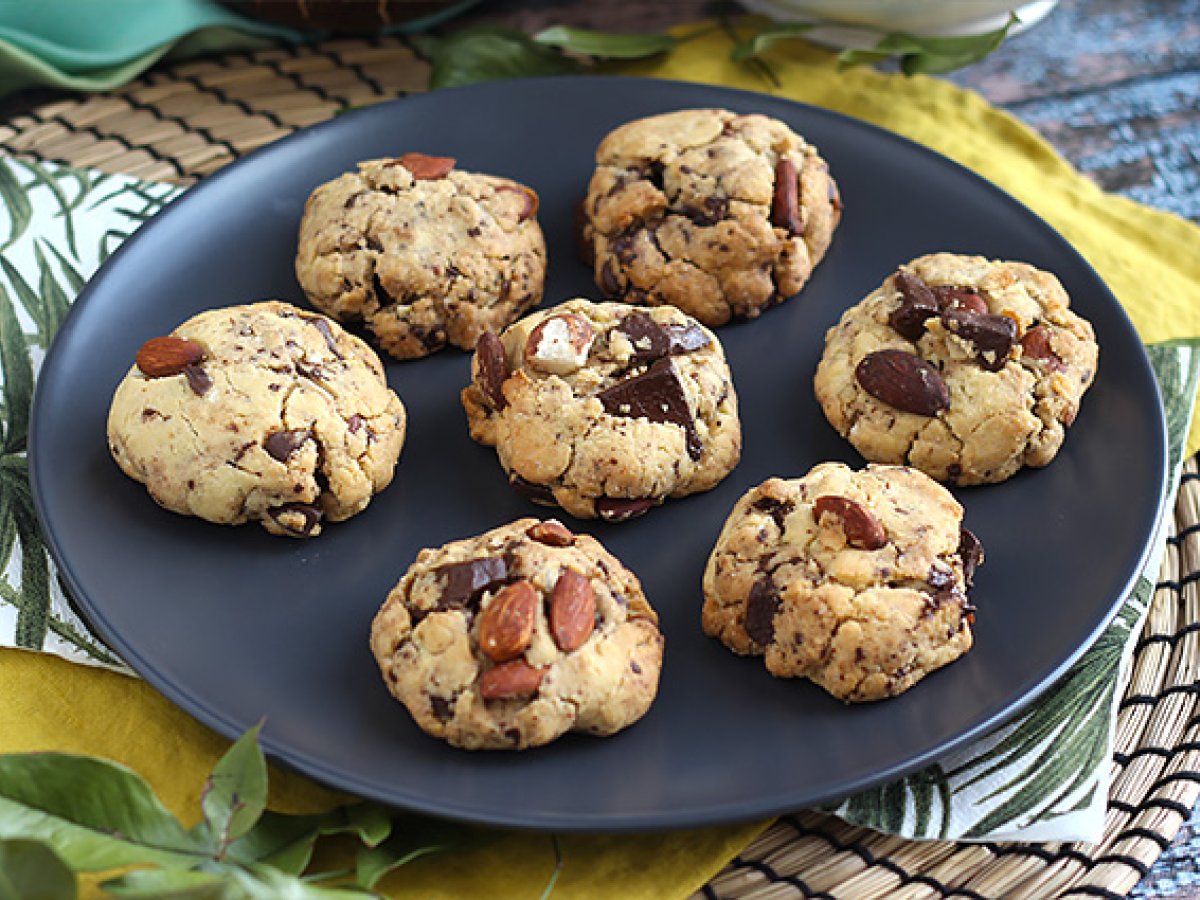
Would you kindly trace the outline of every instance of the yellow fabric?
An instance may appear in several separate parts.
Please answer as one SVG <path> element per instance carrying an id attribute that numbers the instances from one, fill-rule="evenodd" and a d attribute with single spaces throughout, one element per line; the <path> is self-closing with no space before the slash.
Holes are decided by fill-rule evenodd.
<path id="1" fill-rule="evenodd" d="M 783 85 L 775 88 L 751 70 L 729 61 L 730 38 L 712 31 L 663 59 L 608 68 L 622 73 L 738 86 L 805 101 L 874 122 L 940 151 L 1002 186 L 1047 219 L 1089 260 L 1121 300 L 1145 341 L 1200 335 L 1200 230 L 1186 221 L 1104 193 L 1077 173 L 1030 129 L 975 95 L 933 78 L 885 75 L 863 69 L 837 74 L 832 55 L 796 42 L 774 50 L 766 57 Z M 199 818 L 199 794 L 205 777 L 228 743 L 188 717 L 143 683 L 117 674 L 73 665 L 51 656 L 8 650 L 0 652 L 0 753 L 51 749 L 100 755 L 125 763 L 147 778 L 169 808 L 189 823 Z M 672 898 L 686 896 L 703 884 L 763 829 L 762 823 L 647 836 L 568 836 L 561 841 L 564 863 L 554 897 Z M 448 859 L 431 857 L 404 868 L 384 884 L 393 897 L 450 898 L 483 896 L 538 897 L 554 866 L 553 846 L 546 834 L 499 833 L 478 848 Z M 282 811 L 316 811 L 345 799 L 287 771 L 271 770 L 271 806 Z M 1200 449 L 1200 431 L 1194 429 L 1188 453 Z M 93 878 L 84 896 L 96 896 Z"/>

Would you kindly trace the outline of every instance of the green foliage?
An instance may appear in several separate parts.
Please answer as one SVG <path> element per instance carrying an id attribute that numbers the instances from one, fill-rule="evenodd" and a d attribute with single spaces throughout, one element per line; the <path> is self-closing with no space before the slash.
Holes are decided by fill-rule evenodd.
<path id="1" fill-rule="evenodd" d="M 74 876 L 59 856 L 47 845 L 38 841 L 22 839 L 0 839 L 0 900 L 75 900 L 77 894 Z"/>
<path id="2" fill-rule="evenodd" d="M 1015 14 L 1010 14 L 1009 18 L 1001 28 L 983 34 L 958 37 L 928 37 L 899 33 L 885 34 L 874 47 L 868 50 L 843 50 L 838 57 L 839 70 L 863 64 L 871 65 L 893 57 L 899 59 L 901 71 L 907 74 L 945 74 L 981 60 L 998 48 L 1007 36 L 1011 27 L 1019 21 Z"/>
<path id="3" fill-rule="evenodd" d="M 382 876 L 416 858 L 463 844 L 463 829 L 406 815 L 395 820 L 404 826 L 398 830 L 388 810 L 365 802 L 320 815 L 291 816 L 265 811 L 268 773 L 258 740 L 259 724 L 233 743 L 208 778 L 200 801 L 205 821 L 189 831 L 164 807 L 143 778 L 124 766 L 92 757 L 53 753 L 0 755 L 0 878 L 0 899 L 33 897 L 74 898 L 74 873 L 145 865 L 102 883 L 108 895 L 125 898 L 176 898 L 193 900 L 267 900 L 285 896 L 309 900 L 361 900 Z M 319 837 L 340 834 L 358 840 L 357 871 L 306 873 Z M 24 893 L 25 874 L 44 867 L 46 894 Z M 344 880 L 356 875 L 353 887 L 325 886 L 319 882 Z"/>
<path id="4" fill-rule="evenodd" d="M 572 73 L 580 70 L 581 64 L 553 47 L 537 43 L 524 33 L 516 29 L 494 26 L 480 26 L 441 37 L 429 35 L 414 36 L 412 40 L 431 63 L 430 88 L 444 88 L 500 79 Z"/>
<path id="5" fill-rule="evenodd" d="M 672 50 L 678 45 L 679 40 L 666 33 L 626 33 L 604 32 L 560 26 L 555 26 L 544 30 L 535 35 L 533 40 L 538 44 L 555 47 L 572 53 L 606 59 L 640 59 Z"/>
<path id="6" fill-rule="evenodd" d="M 807 23 L 790 23 L 784 22 L 766 26 L 748 38 L 738 41 L 730 52 L 731 59 L 736 62 L 743 62 L 759 55 L 779 43 L 791 39 L 805 36 L 814 27 Z"/>

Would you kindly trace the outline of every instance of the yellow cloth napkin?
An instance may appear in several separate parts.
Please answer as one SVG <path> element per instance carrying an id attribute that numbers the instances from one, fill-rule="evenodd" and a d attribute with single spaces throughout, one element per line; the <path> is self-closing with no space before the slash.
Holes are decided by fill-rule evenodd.
<path id="1" fill-rule="evenodd" d="M 885 75 L 864 69 L 837 74 L 832 54 L 796 43 L 773 51 L 767 56 L 782 85 L 774 88 L 750 70 L 729 61 L 730 38 L 716 31 L 688 42 L 667 58 L 606 68 L 621 73 L 723 84 L 773 93 L 847 113 L 908 136 L 963 163 L 1017 196 L 1056 227 L 1095 267 L 1123 303 L 1145 341 L 1200 334 L 1200 229 L 1181 219 L 1105 193 L 1075 171 L 1031 130 L 974 94 L 933 78 Z M 199 818 L 199 796 L 205 777 L 228 743 L 178 710 L 145 684 L 120 674 L 70 664 L 50 655 L 0 650 L 0 752 L 55 750 L 95 754 L 122 762 L 143 774 L 174 813 L 190 824 Z M 703 884 L 763 829 L 763 822 L 654 835 L 568 836 L 561 841 L 564 863 L 554 897 L 672 898 L 686 896 Z M 448 860 L 434 855 L 407 866 L 383 884 L 392 897 L 451 898 L 480 896 L 539 897 L 554 866 L 553 848 L 546 834 L 512 833 Z M 271 807 L 285 812 L 318 811 L 346 800 L 298 775 L 272 768 Z M 1199 428 L 1189 442 L 1189 454 L 1200 447 Z M 83 896 L 99 895 L 91 878 Z"/>

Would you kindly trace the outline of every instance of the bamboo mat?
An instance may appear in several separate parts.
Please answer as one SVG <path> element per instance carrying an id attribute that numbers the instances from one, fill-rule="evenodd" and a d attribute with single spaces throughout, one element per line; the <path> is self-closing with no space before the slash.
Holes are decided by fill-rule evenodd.
<path id="1" fill-rule="evenodd" d="M 783 817 L 695 896 L 744 900 L 792 897 L 885 898 L 978 898 L 1121 897 L 1131 890 L 1168 846 L 1200 796 L 1200 531 L 1200 470 L 1193 459 L 1186 466 L 1161 579 L 1135 655 L 1131 679 L 1121 703 L 1105 836 L 1100 844 L 976 844 L 910 841 L 846 825 L 831 817 L 805 812 Z M 0 121 L 0 147 L 4 152 L 187 185 L 246 153 L 341 111 L 424 89 L 429 68 L 400 37 L 386 37 L 222 55 L 159 68 L 119 90 L 98 96 L 65 95 Z"/>

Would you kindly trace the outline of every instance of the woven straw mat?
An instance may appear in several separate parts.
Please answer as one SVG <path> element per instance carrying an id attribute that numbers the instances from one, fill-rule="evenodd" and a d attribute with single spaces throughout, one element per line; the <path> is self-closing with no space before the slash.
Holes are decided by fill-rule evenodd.
<path id="1" fill-rule="evenodd" d="M 1131 678 L 1120 705 L 1112 786 L 1103 841 L 1098 844 L 1055 844 L 918 842 L 880 834 L 810 811 L 783 816 L 695 896 L 744 900 L 788 897 L 917 900 L 948 897 L 975 898 L 1123 897 L 1138 883 L 1189 816 L 1200 794 L 1200 587 L 1200 469 L 1195 458 L 1186 464 L 1164 563 L 1150 613 L 1134 654 Z M 425 89 L 429 68 L 400 37 L 386 37 L 228 54 L 161 67 L 121 89 L 97 96 L 66 95 L 25 109 L 0 124 L 0 148 L 8 153 L 187 185 L 250 151 L 344 110 Z"/>

